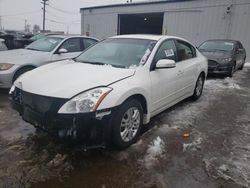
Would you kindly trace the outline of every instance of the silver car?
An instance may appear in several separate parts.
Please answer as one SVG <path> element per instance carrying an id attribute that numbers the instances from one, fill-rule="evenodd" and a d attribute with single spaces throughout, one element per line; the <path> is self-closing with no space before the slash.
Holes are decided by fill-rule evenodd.
<path id="1" fill-rule="evenodd" d="M 30 44 L 26 48 L 22 49 L 3 51 L 0 52 L 0 88 L 11 88 L 12 84 L 18 77 L 24 73 L 42 65 L 50 63 L 61 60 L 70 59 L 77 57 L 84 50 L 98 41 L 98 39 L 81 36 L 70 36 L 58 35 L 54 35 L 44 38 L 40 39 Z"/>

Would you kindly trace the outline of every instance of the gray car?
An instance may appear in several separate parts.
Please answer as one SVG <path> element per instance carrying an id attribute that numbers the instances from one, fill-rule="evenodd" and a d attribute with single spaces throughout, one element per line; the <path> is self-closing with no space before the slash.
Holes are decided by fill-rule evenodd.
<path id="1" fill-rule="evenodd" d="M 10 88 L 15 80 L 21 75 L 26 72 L 43 65 L 57 61 L 61 60 L 70 59 L 74 58 L 81 54 L 81 52 L 98 41 L 97 39 L 81 36 L 72 36 L 56 35 L 43 38 L 36 41 L 27 46 L 26 48 L 22 49 L 3 51 L 0 52 L 0 88 Z"/>
<path id="2" fill-rule="evenodd" d="M 210 40 L 206 41 L 200 45 L 199 49 L 202 54 L 208 59 L 208 74 L 224 74 L 224 75 L 232 77 L 235 71 L 239 69 L 243 69 L 245 63 L 246 57 L 246 52 L 243 46 L 240 41 L 230 40 L 219 39 L 215 40 Z"/>

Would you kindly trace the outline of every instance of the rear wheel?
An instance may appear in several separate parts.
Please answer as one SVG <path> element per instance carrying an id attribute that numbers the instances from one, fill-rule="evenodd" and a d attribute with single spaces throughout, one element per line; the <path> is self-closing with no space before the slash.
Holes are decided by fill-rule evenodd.
<path id="1" fill-rule="evenodd" d="M 194 92 L 192 96 L 192 99 L 195 100 L 199 99 L 202 94 L 204 85 L 205 77 L 203 74 L 200 74 L 197 80 Z"/>
<path id="2" fill-rule="evenodd" d="M 143 115 L 143 110 L 141 105 L 140 102 L 134 99 L 130 99 L 123 104 L 122 105 L 113 122 L 112 129 L 113 144 L 117 147 L 122 149 L 127 147 L 136 142 L 140 134 L 142 125 Z"/>
<path id="3" fill-rule="evenodd" d="M 12 83 L 14 83 L 17 79 L 18 78 L 23 74 L 34 69 L 36 67 L 24 67 L 22 68 L 16 72 L 13 78 Z"/>

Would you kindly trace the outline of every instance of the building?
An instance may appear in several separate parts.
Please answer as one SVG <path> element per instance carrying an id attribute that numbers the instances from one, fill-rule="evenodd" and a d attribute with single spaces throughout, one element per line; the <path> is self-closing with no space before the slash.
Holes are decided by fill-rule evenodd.
<path id="1" fill-rule="evenodd" d="M 213 39 L 233 39 L 242 41 L 249 55 L 250 53 L 250 0 L 168 0 L 164 1 L 156 1 L 136 3 L 119 4 L 95 7 L 81 8 L 81 30 L 82 34 L 87 35 L 101 39 L 116 35 L 138 33 L 164 34 L 180 36 L 187 39 L 197 45 L 201 44 L 204 40 Z M 247 56 L 250 62 L 250 55 Z"/>

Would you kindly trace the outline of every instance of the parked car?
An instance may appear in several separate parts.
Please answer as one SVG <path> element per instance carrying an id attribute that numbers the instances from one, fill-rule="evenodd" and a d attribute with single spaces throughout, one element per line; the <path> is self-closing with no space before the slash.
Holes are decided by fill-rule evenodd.
<path id="1" fill-rule="evenodd" d="M 4 42 L 6 41 L 4 39 L 0 39 L 0 51 L 3 51 L 8 50 L 8 49 Z"/>
<path id="2" fill-rule="evenodd" d="M 125 35 L 109 38 L 95 45 L 84 52 L 76 58 L 72 60 L 65 60 L 38 68 L 25 74 L 16 81 L 10 91 L 13 107 L 19 111 L 24 120 L 34 125 L 35 127 L 43 129 L 52 134 L 62 137 L 69 137 L 77 140 L 82 139 L 85 147 L 98 146 L 106 146 L 109 142 L 120 148 L 127 147 L 136 141 L 139 136 L 143 124 L 147 124 L 151 118 L 187 97 L 191 97 L 196 100 L 201 96 L 205 79 L 207 74 L 207 60 L 193 45 L 186 40 L 181 38 L 169 36 L 145 35 Z"/>
<path id="3" fill-rule="evenodd" d="M 58 35 L 58 33 L 40 33 L 36 35 L 34 35 L 34 36 L 30 38 L 30 42 L 33 42 L 39 39 L 40 39 L 50 36 L 54 35 Z"/>
<path id="4" fill-rule="evenodd" d="M 14 49 L 24 48 L 25 47 L 34 41 L 30 40 L 30 37 L 31 39 L 34 35 L 30 33 L 22 32 L 17 32 L 15 36 L 14 34 L 15 39 L 14 37 Z"/>
<path id="5" fill-rule="evenodd" d="M 224 40 L 210 40 L 206 41 L 200 45 L 199 49 L 204 56 L 208 58 L 208 73 L 211 74 L 217 73 L 226 75 L 232 77 L 235 71 L 239 69 L 242 70 L 244 66 L 246 58 L 246 52 L 243 46 L 240 41 L 230 40 L 222 39 Z"/>
<path id="6" fill-rule="evenodd" d="M 25 49 L 11 50 L 0 52 L 0 88 L 10 88 L 15 80 L 21 75 L 26 72 L 45 64 L 65 59 L 70 59 L 78 56 L 84 50 L 98 41 L 97 39 L 87 37 L 79 36 L 70 36 L 56 35 L 58 36 L 53 36 L 41 39 L 34 42 L 27 46 Z"/>

